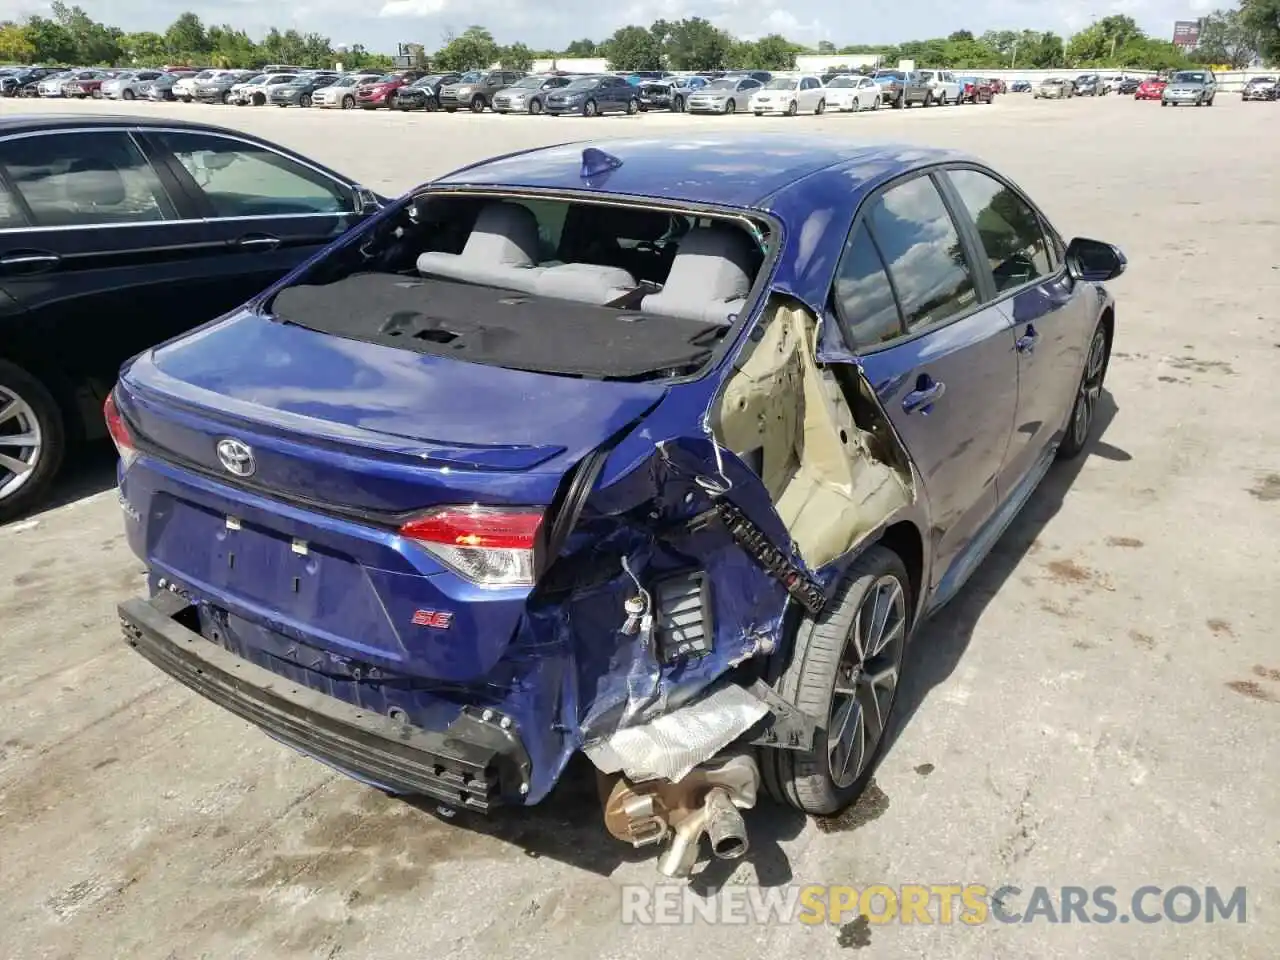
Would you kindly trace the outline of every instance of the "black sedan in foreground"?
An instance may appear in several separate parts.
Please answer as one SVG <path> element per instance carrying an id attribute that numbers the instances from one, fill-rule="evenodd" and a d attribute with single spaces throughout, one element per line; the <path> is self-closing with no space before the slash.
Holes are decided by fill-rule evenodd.
<path id="1" fill-rule="evenodd" d="M 394 108 L 403 111 L 435 111 L 439 109 L 439 91 L 442 86 L 458 82 L 462 76 L 458 73 L 446 73 L 425 76 L 408 85 L 399 88 L 394 99 Z"/>
<path id="2" fill-rule="evenodd" d="M 322 165 L 247 133 L 166 118 L 27 114 L 0 118 L 0 179 L 8 201 L 0 207 L 0 522 L 40 502 L 74 443 L 106 436 L 100 409 L 122 362 L 142 350 L 234 308 L 249 299 L 380 207 L 382 198 Z"/>

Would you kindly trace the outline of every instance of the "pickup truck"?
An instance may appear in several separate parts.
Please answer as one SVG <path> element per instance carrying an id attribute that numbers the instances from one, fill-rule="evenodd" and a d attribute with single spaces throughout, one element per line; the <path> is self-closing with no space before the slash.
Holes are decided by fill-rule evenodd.
<path id="1" fill-rule="evenodd" d="M 932 105 L 932 92 L 918 72 L 895 69 L 880 69 L 871 76 L 880 87 L 883 102 L 896 109 L 904 108 L 914 103 L 925 105 Z"/>
<path id="2" fill-rule="evenodd" d="M 953 73 L 947 70 L 919 70 L 918 74 L 927 83 L 931 96 L 931 102 L 943 105 L 959 103 L 962 97 L 963 86 Z M 931 104 L 926 102 L 926 106 Z"/>

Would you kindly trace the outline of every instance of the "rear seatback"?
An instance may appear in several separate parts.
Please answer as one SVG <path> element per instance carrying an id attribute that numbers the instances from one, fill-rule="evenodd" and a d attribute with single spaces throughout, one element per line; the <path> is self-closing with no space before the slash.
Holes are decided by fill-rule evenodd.
<path id="1" fill-rule="evenodd" d="M 526 207 L 513 203 L 493 202 L 482 208 L 461 253 L 425 252 L 418 257 L 416 267 L 424 275 L 513 290 L 524 293 L 604 306 L 636 289 L 637 283 L 633 275 L 622 268 L 583 263 L 567 263 L 544 266 L 538 264 L 539 236 L 537 217 Z"/>
<path id="2" fill-rule="evenodd" d="M 681 240 L 663 291 L 643 297 L 640 308 L 646 312 L 726 326 L 734 314 L 741 310 L 749 293 L 754 272 L 752 242 L 742 230 L 723 224 L 695 228 Z"/>

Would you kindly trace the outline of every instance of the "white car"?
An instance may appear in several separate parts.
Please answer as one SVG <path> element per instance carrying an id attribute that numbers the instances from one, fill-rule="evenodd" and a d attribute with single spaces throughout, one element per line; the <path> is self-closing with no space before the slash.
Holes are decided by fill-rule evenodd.
<path id="1" fill-rule="evenodd" d="M 104 98 L 116 100 L 133 100 L 143 95 L 146 85 L 157 79 L 162 75 L 162 71 L 145 69 L 134 71 L 129 71 L 115 78 L 107 80 L 102 84 L 101 93 Z"/>
<path id="2" fill-rule="evenodd" d="M 830 79 L 824 88 L 827 108 L 844 112 L 856 112 L 879 109 L 882 102 L 881 88 L 871 77 L 855 75 L 840 75 Z"/>
<path id="3" fill-rule="evenodd" d="M 70 71 L 52 75 L 40 81 L 36 88 L 40 97 L 48 98 L 61 97 L 65 96 L 64 84 L 75 75 Z"/>
<path id="4" fill-rule="evenodd" d="M 173 84 L 172 91 L 174 98 L 189 103 L 193 101 L 195 88 L 202 82 L 209 80 L 223 71 L 215 70 L 202 70 L 193 76 L 180 79 Z"/>
<path id="5" fill-rule="evenodd" d="M 268 87 L 290 83 L 298 76 L 293 73 L 264 74 L 243 83 L 233 86 L 229 101 L 239 105 L 263 106 L 268 102 L 269 94 Z"/>
<path id="6" fill-rule="evenodd" d="M 772 113 L 793 116 L 802 111 L 821 115 L 826 106 L 825 89 L 820 80 L 813 76 L 774 77 L 750 97 L 749 108 L 756 116 Z"/>
<path id="7" fill-rule="evenodd" d="M 941 105 L 956 104 L 960 102 L 963 91 L 963 87 L 952 71 L 944 70 L 919 70 L 919 77 L 927 83 L 932 93 L 932 101 Z"/>
<path id="8" fill-rule="evenodd" d="M 339 77 L 334 83 L 313 92 L 312 97 L 313 106 L 325 108 L 351 109 L 355 108 L 355 100 L 354 93 L 356 86 L 368 80 L 368 76 L 361 74 L 350 74 Z"/>

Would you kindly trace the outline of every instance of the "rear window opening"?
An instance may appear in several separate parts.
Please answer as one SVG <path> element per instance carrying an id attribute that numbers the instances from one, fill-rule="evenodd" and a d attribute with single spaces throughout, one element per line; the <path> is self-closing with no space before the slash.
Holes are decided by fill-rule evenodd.
<path id="1" fill-rule="evenodd" d="M 423 353 L 516 369 L 575 377 L 640 380 L 685 376 L 699 372 L 745 312 L 770 247 L 767 224 L 741 218 L 703 215 L 686 210 L 529 196 L 425 195 L 416 197 L 366 237 L 326 257 L 264 307 L 277 320 L 325 333 Z"/>

